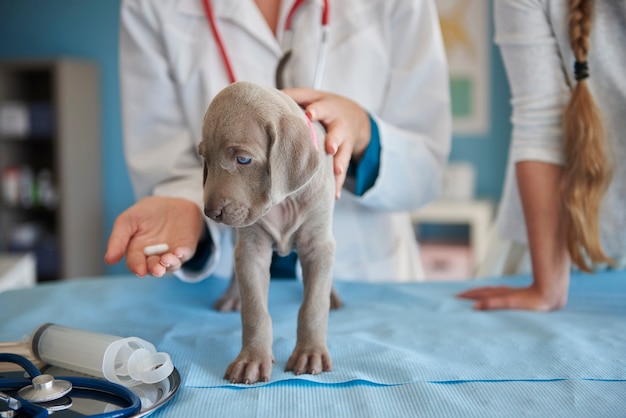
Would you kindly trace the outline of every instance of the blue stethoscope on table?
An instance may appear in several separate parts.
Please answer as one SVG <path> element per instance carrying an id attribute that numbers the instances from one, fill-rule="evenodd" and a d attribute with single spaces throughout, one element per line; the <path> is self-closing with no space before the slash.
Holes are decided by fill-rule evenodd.
<path id="1" fill-rule="evenodd" d="M 325 65 L 327 45 L 329 16 L 329 7 L 328 0 L 323 0 L 323 5 L 321 21 L 321 39 L 318 51 L 313 83 L 312 87 L 316 89 L 320 89 Z M 284 54 L 278 64 L 276 72 L 276 85 L 279 89 L 283 86 L 282 77 L 283 70 L 292 53 L 292 21 L 297 11 L 306 0 L 296 0 L 288 14 L 285 23 L 285 33 L 283 37 L 283 48 Z M 211 5 L 209 0 L 203 0 L 206 17 L 213 35 L 217 44 L 231 84 L 237 81 L 221 35 L 218 30 Z"/>
<path id="2" fill-rule="evenodd" d="M 7 404 L 9 410 L 0 412 L 0 417 L 12 417 L 19 413 L 23 412 L 32 417 L 48 417 L 50 412 L 69 408 L 73 402 L 66 395 L 71 394 L 72 388 L 83 389 L 108 394 L 129 404 L 125 408 L 90 416 L 102 418 L 122 418 L 134 416 L 141 410 L 141 400 L 136 394 L 127 388 L 118 384 L 94 378 L 73 377 L 75 376 L 56 378 L 47 374 L 42 374 L 33 363 L 23 356 L 7 353 L 0 353 L 0 362 L 8 362 L 16 364 L 22 367 L 30 377 L 26 378 L 0 378 L 0 400 Z M 4 392 L 10 392 L 17 390 L 17 395 L 10 396 Z"/>

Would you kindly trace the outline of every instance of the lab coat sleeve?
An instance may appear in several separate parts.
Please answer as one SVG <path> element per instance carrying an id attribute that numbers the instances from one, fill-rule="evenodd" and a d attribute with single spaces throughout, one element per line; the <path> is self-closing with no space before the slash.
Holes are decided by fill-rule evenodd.
<path id="1" fill-rule="evenodd" d="M 125 157 L 137 199 L 150 195 L 159 195 L 185 198 L 201 204 L 202 188 L 202 167 L 194 139 L 185 120 L 178 98 L 175 84 L 172 79 L 162 37 L 161 17 L 148 1 L 124 0 L 121 10 L 120 46 L 120 73 Z"/>
<path id="2" fill-rule="evenodd" d="M 512 114 L 511 121 L 513 125 L 509 150 L 509 160 L 506 173 L 503 195 L 500 203 L 496 224 L 501 236 L 523 243 L 527 243 L 527 234 L 523 210 L 516 177 L 515 164 L 521 161 L 536 161 L 558 165 L 563 163 L 561 145 L 562 137 L 561 128 L 562 112 L 569 98 L 568 81 L 564 74 L 558 46 L 544 1 L 534 0 L 498 0 L 494 4 L 495 41 L 499 48 L 505 67 L 511 93 Z"/>
<path id="3" fill-rule="evenodd" d="M 172 77 L 162 35 L 163 14 L 169 11 L 156 7 L 153 1 L 133 0 L 123 0 L 120 14 L 120 71 L 125 157 L 137 200 L 149 195 L 176 197 L 191 200 L 202 208 L 202 165 L 193 135 L 186 120 L 177 95 L 176 85 Z M 221 251 L 213 251 L 204 269 L 194 272 L 178 271 L 178 275 L 189 280 L 197 280 L 214 272 Z M 227 228 L 206 221 L 213 242 L 218 244 L 229 239 Z"/>
<path id="4" fill-rule="evenodd" d="M 392 49 L 390 74 L 385 102 L 378 111 L 368 109 L 378 126 L 381 144 L 380 165 L 378 177 L 372 188 L 358 198 L 361 204 L 376 210 L 405 211 L 416 210 L 437 197 L 441 188 L 443 174 L 449 155 L 451 143 L 451 115 L 447 61 L 436 10 L 433 1 L 418 0 L 411 2 L 397 2 L 391 17 L 390 28 L 392 34 L 390 42 Z"/>

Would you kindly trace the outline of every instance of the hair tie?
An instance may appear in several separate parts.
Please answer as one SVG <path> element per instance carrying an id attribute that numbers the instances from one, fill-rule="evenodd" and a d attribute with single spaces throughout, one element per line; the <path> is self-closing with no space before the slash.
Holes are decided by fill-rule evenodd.
<path id="1" fill-rule="evenodd" d="M 588 63 L 585 61 L 576 61 L 574 65 L 575 79 L 578 81 L 589 77 L 589 72 Z"/>

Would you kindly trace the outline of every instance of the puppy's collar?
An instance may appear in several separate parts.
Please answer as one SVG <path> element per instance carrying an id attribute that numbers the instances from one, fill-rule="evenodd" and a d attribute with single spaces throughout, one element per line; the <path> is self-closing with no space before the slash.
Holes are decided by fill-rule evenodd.
<path id="1" fill-rule="evenodd" d="M 318 141 L 316 133 L 312 123 L 308 117 L 306 117 L 306 120 L 310 128 L 312 136 L 312 140 L 317 151 L 319 148 Z"/>

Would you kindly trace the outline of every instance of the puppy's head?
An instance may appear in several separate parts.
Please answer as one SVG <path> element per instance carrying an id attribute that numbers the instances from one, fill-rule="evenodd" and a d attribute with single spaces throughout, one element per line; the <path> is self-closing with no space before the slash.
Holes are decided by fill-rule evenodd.
<path id="1" fill-rule="evenodd" d="M 201 142 L 198 149 L 204 160 L 203 178 L 205 214 L 213 220 L 235 227 L 242 227 L 254 223 L 273 206 L 281 202 L 285 197 L 303 187 L 320 166 L 322 157 L 313 142 L 311 129 L 302 110 L 293 100 L 278 90 L 247 82 L 237 82 L 223 89 L 211 102 L 204 117 Z"/>

